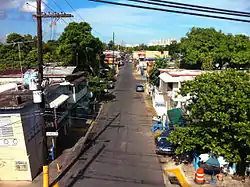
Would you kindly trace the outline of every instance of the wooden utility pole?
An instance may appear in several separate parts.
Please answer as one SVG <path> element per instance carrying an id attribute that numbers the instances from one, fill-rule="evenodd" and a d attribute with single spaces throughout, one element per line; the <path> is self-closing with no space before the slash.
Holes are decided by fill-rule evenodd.
<path id="1" fill-rule="evenodd" d="M 38 88 L 37 93 L 38 91 L 41 95 L 41 100 L 40 104 L 41 116 L 43 135 L 44 135 L 43 140 L 44 145 L 43 146 L 43 169 L 44 173 L 43 186 L 47 186 L 49 185 L 48 162 L 48 152 L 47 145 L 46 128 L 43 117 L 45 109 L 45 102 L 44 100 L 42 84 L 43 80 L 43 55 L 42 36 L 42 18 L 63 18 L 74 17 L 70 14 L 66 14 L 52 13 L 47 14 L 41 12 L 41 4 L 42 0 L 37 0 L 37 11 L 35 15 L 33 15 L 37 20 L 37 34 L 38 40 L 37 44 L 38 50 L 38 70 L 39 68 L 38 77 Z"/>
<path id="2" fill-rule="evenodd" d="M 115 35 L 113 31 L 113 58 L 112 61 L 113 59 L 112 64 L 113 71 L 115 69 L 114 62 L 114 58 L 115 54 L 114 56 L 115 44 L 114 39 Z"/>

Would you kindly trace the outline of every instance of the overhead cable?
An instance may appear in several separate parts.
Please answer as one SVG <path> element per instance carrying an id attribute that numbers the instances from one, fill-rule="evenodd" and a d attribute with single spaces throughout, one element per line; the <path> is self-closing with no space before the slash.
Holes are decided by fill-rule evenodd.
<path id="1" fill-rule="evenodd" d="M 211 7 L 205 6 L 196 5 L 183 3 L 179 3 L 170 1 L 162 0 L 147 0 L 149 1 L 162 2 L 166 4 L 182 5 L 185 6 L 190 7 L 194 7 L 203 9 L 214 10 L 225 12 L 229 12 L 234 13 L 243 14 L 250 15 L 250 12 L 236 11 L 235 10 L 223 9 Z"/>
<path id="2" fill-rule="evenodd" d="M 88 22 L 85 20 L 84 19 L 73 7 L 68 1 L 69 0 L 65 0 L 65 1 L 68 5 L 78 16 L 83 22 Z M 110 37 L 108 37 L 104 36 L 93 28 L 92 29 L 92 30 L 101 36 L 108 38 L 112 38 Z"/>
<path id="3" fill-rule="evenodd" d="M 212 13 L 228 15 L 233 16 L 250 17 L 250 13 L 249 15 L 245 14 L 233 13 L 226 12 L 213 10 L 205 10 L 197 8 L 190 8 L 185 6 L 169 5 L 162 3 L 157 3 L 159 2 L 163 2 L 165 1 L 157 0 L 150 0 L 146 1 L 140 0 L 127 0 L 133 2 L 137 2 L 147 4 L 161 6 L 169 7 L 174 8 L 176 8 L 190 10 L 204 12 L 208 13 Z M 150 1 L 152 2 L 149 2 Z"/>
<path id="4" fill-rule="evenodd" d="M 56 11 L 55 11 L 50 7 L 43 1 L 42 2 L 43 4 L 53 12 L 56 13 Z M 68 24 L 68 22 L 66 22 L 63 18 L 62 21 L 66 24 Z M 57 22 L 59 20 L 58 18 Z"/>
<path id="5" fill-rule="evenodd" d="M 110 4 L 121 6 L 136 8 L 142 9 L 153 10 L 165 12 L 168 12 L 180 14 L 192 15 L 194 16 L 205 17 L 218 19 L 234 21 L 249 23 L 250 23 L 250 20 L 241 19 L 235 18 L 226 17 L 213 15 L 204 14 L 188 12 L 173 10 L 158 8 L 144 6 L 138 5 L 129 4 L 123 3 L 113 2 L 102 0 L 90 0 L 88 1 Z"/>

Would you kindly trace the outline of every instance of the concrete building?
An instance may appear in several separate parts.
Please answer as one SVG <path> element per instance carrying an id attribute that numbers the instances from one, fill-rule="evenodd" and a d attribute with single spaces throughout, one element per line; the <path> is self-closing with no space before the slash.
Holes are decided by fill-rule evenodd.
<path id="1" fill-rule="evenodd" d="M 160 69 L 158 70 L 162 73 L 159 75 L 160 83 L 158 88 L 155 87 L 153 92 L 152 95 L 152 99 L 154 106 L 154 107 L 158 114 L 164 113 L 168 110 L 175 108 L 184 108 L 187 103 L 188 98 L 190 97 L 181 97 L 183 96 L 177 94 L 182 85 L 182 83 L 188 80 L 193 80 L 196 76 L 200 76 L 203 73 L 205 73 L 205 71 L 197 70 L 192 70 L 172 69 Z"/>
<path id="2" fill-rule="evenodd" d="M 42 158 L 43 136 L 41 128 L 41 115 L 39 112 L 39 106 L 32 103 L 32 95 L 31 91 L 23 89 L 24 90 L 9 90 L 0 94 L 0 167 L 0 176 L 1 180 L 31 180 L 37 175 L 41 168 L 43 159 Z"/>
<path id="3" fill-rule="evenodd" d="M 64 81 L 65 77 L 66 77 L 76 72 L 76 66 L 45 66 L 44 69 L 44 78 L 46 78 L 51 82 L 59 82 Z M 0 86 L 1 84 L 12 83 L 23 83 L 25 82 L 24 78 L 25 74 L 26 74 L 34 70 L 34 68 L 32 69 L 24 69 L 22 73 L 20 70 L 21 69 L 11 70 L 7 70 L 0 72 Z"/>
<path id="4" fill-rule="evenodd" d="M 45 98 L 45 114 L 40 114 L 40 108 L 38 104 L 33 104 L 33 100 L 32 91 L 28 90 L 24 85 L 17 85 L 7 90 L 2 84 L 2 91 L 0 94 L 0 180 L 31 180 L 39 173 L 42 166 L 42 160 L 43 136 L 41 126 L 45 121 L 46 132 L 58 132 L 58 137 L 48 137 L 47 144 L 49 148 L 53 144 L 57 144 L 56 139 L 62 136 L 66 136 L 68 131 L 71 126 L 75 125 L 74 117 L 80 112 L 83 114 L 89 110 L 89 99 L 87 85 L 86 72 L 81 72 L 69 75 L 59 81 L 58 79 L 52 81 L 44 90 Z M 54 73 L 55 78 L 59 78 L 58 74 Z M 42 120 L 41 115 L 44 115 L 44 122 Z M 81 125 L 83 125 L 83 121 L 81 121 Z"/>
<path id="5" fill-rule="evenodd" d="M 155 40 L 151 40 L 148 44 L 148 46 L 157 46 L 157 45 L 161 46 L 165 46 L 170 45 L 172 41 L 176 41 L 176 39 L 172 38 L 161 38 L 163 39 Z"/>
<path id="6" fill-rule="evenodd" d="M 107 50 L 102 53 L 105 55 L 105 59 L 104 63 L 105 63 L 111 67 L 112 69 L 113 60 L 114 58 L 114 65 L 119 63 L 121 59 L 120 51 L 114 51 L 114 52 L 111 50 Z"/>
<path id="7" fill-rule="evenodd" d="M 23 74 L 24 74 L 26 70 L 23 70 L 23 72 L 20 71 L 20 69 L 15 69 L 17 70 L 9 70 L 1 71 L 0 74 L 0 86 L 1 84 L 12 83 L 18 83 L 23 82 Z"/>
<path id="8" fill-rule="evenodd" d="M 169 52 L 167 51 L 159 52 L 161 51 L 134 51 L 133 54 L 133 58 L 134 62 L 136 62 L 137 67 L 137 71 L 141 74 L 146 76 L 150 75 L 149 74 L 150 69 L 152 69 L 154 62 L 155 59 L 160 58 L 168 58 L 169 56 Z"/>

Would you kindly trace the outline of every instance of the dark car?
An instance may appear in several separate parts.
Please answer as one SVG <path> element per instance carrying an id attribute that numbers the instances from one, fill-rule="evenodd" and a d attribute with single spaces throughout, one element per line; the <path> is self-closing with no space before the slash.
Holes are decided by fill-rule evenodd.
<path id="1" fill-rule="evenodd" d="M 156 141 L 156 153 L 159 154 L 172 154 L 174 153 L 174 149 L 171 143 L 166 140 L 168 139 L 164 138 L 162 138 L 158 141 Z"/>
<path id="2" fill-rule="evenodd" d="M 168 129 L 163 131 L 157 139 L 158 141 L 162 138 L 167 138 L 169 136 L 170 132 L 172 132 L 174 129 L 173 125 L 172 127 L 171 125 Z"/>
<path id="3" fill-rule="evenodd" d="M 137 85 L 136 88 L 136 92 L 144 92 L 144 86 L 142 85 Z"/>

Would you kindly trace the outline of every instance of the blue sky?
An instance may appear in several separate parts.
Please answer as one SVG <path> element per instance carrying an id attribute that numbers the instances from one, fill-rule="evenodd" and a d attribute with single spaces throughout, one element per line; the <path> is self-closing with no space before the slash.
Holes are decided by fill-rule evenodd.
<path id="1" fill-rule="evenodd" d="M 89 22 L 94 30 L 93 34 L 106 42 L 110 40 L 113 32 L 114 31 L 116 35 L 116 42 L 120 43 L 122 41 L 125 43 L 134 44 L 143 43 L 147 44 L 151 40 L 163 38 L 174 38 L 179 39 L 184 36 L 193 26 L 200 27 L 213 27 L 226 33 L 250 35 L 250 23 L 235 22 L 183 15 L 148 10 L 144 10 L 105 4 L 100 3 L 90 2 L 87 0 L 68 0 L 68 1 L 81 17 L 88 22 Z M 32 13 L 36 4 L 34 0 L 0 0 L 0 36 L 5 37 L 7 33 L 15 32 L 23 34 L 36 34 L 36 22 L 32 18 Z M 209 6 L 242 11 L 250 11 L 250 0 L 173 0 L 171 1 Z M 75 15 L 74 20 L 77 21 L 82 21 L 71 9 L 64 0 L 55 0 L 64 11 Z M 63 21 L 58 21 L 55 32 L 60 34 L 66 25 Z M 48 27 L 50 20 L 47 20 L 44 24 L 45 40 L 50 38 L 50 33 Z M 43 0 L 45 2 L 53 9 L 56 11 L 60 11 L 58 7 L 53 3 L 53 0 Z M 43 5 L 44 11 L 52 11 L 47 8 Z M 119 0 L 122 2 L 131 3 L 124 0 Z M 25 5 L 27 1 L 30 5 Z M 70 18 L 67 22 L 71 22 Z"/>

